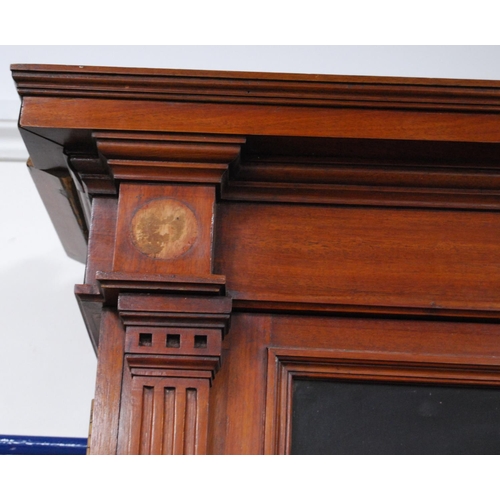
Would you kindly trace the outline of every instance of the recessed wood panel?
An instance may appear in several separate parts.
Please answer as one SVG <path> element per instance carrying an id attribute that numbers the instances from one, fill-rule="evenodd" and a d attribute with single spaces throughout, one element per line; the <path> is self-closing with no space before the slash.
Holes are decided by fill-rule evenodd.
<path id="1" fill-rule="evenodd" d="M 228 454 L 288 453 L 289 449 L 287 426 L 291 424 L 292 401 L 288 393 L 296 376 L 313 380 L 329 380 L 371 383 L 402 383 L 453 387 L 460 386 L 499 387 L 500 327 L 496 324 L 439 321 L 363 319 L 298 315 L 233 313 L 230 334 L 224 339 L 222 368 L 215 377 L 210 397 L 209 453 Z M 264 415 L 266 444 L 263 449 Z M 268 393 L 264 399 L 263 389 Z"/>

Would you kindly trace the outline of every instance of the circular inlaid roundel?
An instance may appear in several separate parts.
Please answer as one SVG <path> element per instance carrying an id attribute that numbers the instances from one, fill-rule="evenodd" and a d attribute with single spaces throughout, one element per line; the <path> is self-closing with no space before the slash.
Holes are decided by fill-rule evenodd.
<path id="1" fill-rule="evenodd" d="M 143 253 L 150 257 L 158 259 L 174 259 L 180 257 L 192 247 L 198 236 L 198 224 L 195 214 L 185 203 L 169 198 L 163 198 L 150 201 L 138 209 L 131 222 L 131 234 L 134 245 Z"/>

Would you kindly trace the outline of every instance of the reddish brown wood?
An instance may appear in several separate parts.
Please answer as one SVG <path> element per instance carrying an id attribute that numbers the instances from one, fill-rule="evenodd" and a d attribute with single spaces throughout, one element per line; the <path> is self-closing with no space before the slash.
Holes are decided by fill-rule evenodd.
<path id="1" fill-rule="evenodd" d="M 212 271 L 213 216 L 215 189 L 210 187 L 195 187 L 155 185 L 121 184 L 118 212 L 116 245 L 114 253 L 113 270 L 120 272 L 134 272 L 156 274 L 207 275 Z M 174 245 L 179 242 L 188 242 L 177 250 L 175 254 L 159 255 L 155 253 L 164 240 Z M 162 203 L 175 203 L 174 208 L 167 212 L 158 211 L 157 206 Z M 147 210 L 138 225 L 134 225 L 141 210 Z M 137 238 L 144 243 L 142 247 L 138 246 Z"/>
<path id="2" fill-rule="evenodd" d="M 111 97 L 125 99 L 179 100 L 184 101 L 258 103 L 290 105 L 365 107 L 440 109 L 462 110 L 475 108 L 493 110 L 498 108 L 499 83 L 493 81 L 449 80 L 445 79 L 312 75 L 265 73 L 122 68 L 14 64 L 11 68 L 21 96 L 52 95 Z"/>
<path id="3" fill-rule="evenodd" d="M 117 200 L 113 198 L 96 198 L 93 202 L 92 209 L 91 232 L 88 245 L 88 254 L 86 266 L 85 284 L 96 285 L 96 271 L 107 272 L 112 271 L 113 253 L 114 243 L 116 234 Z"/>
<path id="4" fill-rule="evenodd" d="M 133 454 L 205 454 L 207 450 L 209 405 L 209 389 L 214 376 L 220 365 L 222 335 L 225 331 L 230 307 L 229 299 L 222 297 L 206 298 L 156 297 L 154 301 L 139 295 L 122 295 L 118 307 L 126 329 L 124 350 L 125 360 L 123 376 L 118 453 Z"/>
<path id="5" fill-rule="evenodd" d="M 122 397 L 121 387 L 122 383 L 124 330 L 116 311 L 104 310 L 102 314 L 101 327 L 101 337 L 99 345 L 96 389 L 93 406 L 92 431 L 90 442 L 90 454 L 116 454 L 117 447 L 120 401 Z"/>
<path id="6" fill-rule="evenodd" d="M 51 213 L 65 247 L 82 260 L 82 245 L 74 245 L 75 213 L 91 226 L 85 284 L 76 286 L 76 294 L 99 358 L 90 452 L 149 454 L 193 453 L 236 454 L 289 453 L 291 440 L 292 385 L 295 377 L 497 387 L 500 382 L 500 316 L 498 251 L 500 247 L 500 82 L 357 77 L 26 65 L 11 67 L 23 104 L 19 125 L 32 159 L 34 177 L 45 200 L 60 200 Z M 65 203 L 56 192 L 62 184 L 46 181 L 55 167 L 65 181 Z"/>
<path id="7" fill-rule="evenodd" d="M 500 382 L 500 327 L 496 324 L 454 322 L 313 317 L 296 315 L 266 315 L 233 313 L 231 333 L 225 340 L 223 365 L 214 382 L 211 397 L 211 422 L 210 431 L 213 441 L 208 450 L 213 453 L 283 453 L 289 451 L 290 393 L 293 377 L 334 378 L 345 380 L 379 380 L 422 383 L 498 386 Z"/>
<path id="8" fill-rule="evenodd" d="M 265 450 L 267 454 L 290 454 L 292 439 L 291 427 L 292 401 L 292 386 L 294 379 L 300 378 L 373 381 L 448 384 L 464 385 L 464 384 L 500 387 L 500 370 L 496 358 L 489 356 L 482 358 L 474 357 L 470 358 L 442 357 L 429 356 L 427 359 L 411 355 L 403 357 L 379 353 L 366 355 L 365 353 L 349 352 L 334 349 L 326 351 L 307 349 L 303 351 L 292 349 L 270 349 L 268 353 L 269 357 L 269 365 L 267 381 L 268 393 L 266 411 L 267 420 L 266 425 Z"/>
<path id="9" fill-rule="evenodd" d="M 494 249 L 500 245 L 499 216 L 494 213 L 345 208 L 272 204 L 223 204 L 218 205 L 218 220 L 216 272 L 227 276 L 227 289 L 240 307 L 245 307 L 247 302 L 264 301 L 275 303 L 304 303 L 318 309 L 318 304 L 343 306 L 388 307 L 414 309 L 416 314 L 438 314 L 444 309 L 480 310 L 500 313 L 497 291 L 500 287 L 500 277 Z"/>
<path id="10" fill-rule="evenodd" d="M 214 133 L 242 135 L 264 135 L 411 140 L 499 142 L 500 137 L 499 127 L 500 117 L 495 114 L 465 113 L 459 114 L 429 112 L 323 108 L 279 108 L 279 114 L 273 107 L 254 105 L 172 103 L 97 99 L 76 99 L 33 97 L 25 97 L 24 110 L 20 125 L 30 130 L 34 128 L 55 129 L 75 127 L 81 129 L 165 131 L 189 133 Z M 62 136 L 56 132 L 47 132 L 47 137 L 60 140 Z M 147 114 L 147 126 L 143 121 Z"/>
<path id="11" fill-rule="evenodd" d="M 216 376 L 211 394 L 211 410 L 209 453 L 214 454 L 262 454 L 264 450 L 265 389 L 266 384 L 267 356 L 266 349 L 271 331 L 270 326 L 272 319 L 270 315 L 255 315 L 233 314 L 231 325 L 231 333 L 224 339 L 223 361 L 221 370 Z"/>
<path id="12" fill-rule="evenodd" d="M 214 184 L 219 184 L 226 179 L 228 167 L 236 162 L 240 154 L 241 144 L 245 144 L 245 139 L 241 137 L 214 135 L 131 133 L 100 133 L 93 134 L 100 157 L 105 158 L 110 183 L 113 179 L 124 180 L 176 182 Z M 102 170 L 102 161 L 95 166 L 95 172 Z"/>
<path id="13" fill-rule="evenodd" d="M 175 378 L 171 377 L 150 377 L 138 375 L 132 378 L 131 386 L 130 435 L 121 439 L 118 453 L 127 454 L 154 455 L 189 454 L 206 454 L 209 380 Z"/>
<path id="14" fill-rule="evenodd" d="M 333 378 L 348 380 L 384 380 L 388 381 L 457 384 L 478 384 L 497 387 L 500 383 L 499 344 L 500 329 L 498 325 L 413 321 L 336 319 L 278 316 L 273 321 L 268 364 L 266 419 L 266 453 L 287 453 L 290 448 L 290 398 L 291 384 L 294 377 Z"/>
<path id="15" fill-rule="evenodd" d="M 484 323 L 457 321 L 434 321 L 378 318 L 362 319 L 354 317 L 338 317 L 275 315 L 273 319 L 273 331 L 270 345 L 302 349 L 314 347 L 316 349 L 342 349 L 348 351 L 371 352 L 384 351 L 397 357 L 408 355 L 436 356 L 479 357 L 490 356 L 497 359 L 500 355 L 500 345 L 497 340 L 500 330 L 498 323 Z"/>

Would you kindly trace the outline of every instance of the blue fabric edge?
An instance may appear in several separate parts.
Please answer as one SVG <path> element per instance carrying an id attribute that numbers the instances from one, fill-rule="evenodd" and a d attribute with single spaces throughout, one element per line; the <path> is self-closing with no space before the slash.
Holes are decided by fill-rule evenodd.
<path id="1" fill-rule="evenodd" d="M 0 455 L 86 455 L 87 439 L 83 438 L 51 437 L 30 436 L 16 435 L 0 435 Z"/>

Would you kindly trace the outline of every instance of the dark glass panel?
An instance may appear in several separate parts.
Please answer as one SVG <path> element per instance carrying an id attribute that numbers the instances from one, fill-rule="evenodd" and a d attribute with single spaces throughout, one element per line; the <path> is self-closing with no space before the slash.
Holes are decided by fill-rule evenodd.
<path id="1" fill-rule="evenodd" d="M 322 380 L 295 380 L 293 386 L 292 438 L 292 454 L 500 454 L 500 390 L 492 388 L 430 386 Z"/>

